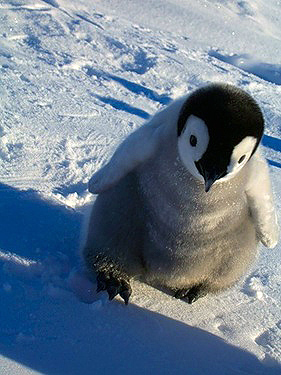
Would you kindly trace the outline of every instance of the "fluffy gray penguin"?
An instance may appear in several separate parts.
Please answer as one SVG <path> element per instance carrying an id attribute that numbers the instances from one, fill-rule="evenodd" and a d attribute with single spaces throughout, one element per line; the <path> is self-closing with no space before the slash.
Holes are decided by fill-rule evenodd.
<path id="1" fill-rule="evenodd" d="M 245 273 L 256 256 L 259 241 L 267 247 L 274 247 L 278 240 L 278 228 L 267 165 L 258 148 L 264 129 L 264 120 L 260 109 L 250 95 L 240 89 L 228 84 L 211 84 L 173 102 L 155 115 L 145 124 L 129 136 L 117 149 L 108 163 L 93 175 L 89 182 L 89 191 L 98 195 L 92 209 L 83 255 L 87 269 L 97 278 L 97 291 L 106 290 L 111 300 L 119 293 L 127 305 L 131 293 L 130 278 L 138 276 L 153 285 L 160 285 L 173 291 L 176 298 L 181 298 L 191 303 L 208 293 L 215 293 L 231 286 Z"/>

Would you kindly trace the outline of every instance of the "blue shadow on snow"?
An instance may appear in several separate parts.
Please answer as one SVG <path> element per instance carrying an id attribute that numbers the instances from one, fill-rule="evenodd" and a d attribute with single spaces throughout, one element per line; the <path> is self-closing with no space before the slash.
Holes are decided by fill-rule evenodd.
<path id="1" fill-rule="evenodd" d="M 281 152 L 281 139 L 278 139 L 278 138 L 266 135 L 264 135 L 262 139 L 262 142 L 263 146 L 273 149 L 273 150 Z"/>
<path id="2" fill-rule="evenodd" d="M 13 328 L 6 325 L 12 321 L 10 316 L 5 317 L 5 327 L 9 328 L 6 335 L 1 335 L 0 348 L 0 353 L 4 356 L 46 375 L 55 374 L 80 375 L 107 375 L 111 374 L 138 375 L 148 374 L 163 375 L 214 375 L 223 374 L 280 375 L 281 366 L 272 360 L 270 367 L 262 363 L 251 353 L 227 343 L 223 339 L 201 329 L 193 327 L 155 312 L 150 311 L 131 304 L 127 307 L 117 301 L 91 308 L 74 300 L 56 301 L 48 297 L 35 299 L 21 306 L 21 302 L 8 296 L 5 301 L 5 305 L 12 315 L 12 311 L 24 310 L 18 316 L 19 320 L 17 324 L 21 334 L 16 335 L 17 339 L 13 338 Z"/>
<path id="3" fill-rule="evenodd" d="M 166 95 L 159 95 L 157 92 L 142 85 L 128 80 L 112 74 L 104 72 L 105 71 L 98 70 L 90 66 L 86 66 L 86 74 L 91 77 L 94 76 L 108 80 L 112 80 L 120 84 L 127 89 L 132 92 L 138 95 L 143 95 L 149 99 L 159 103 L 163 105 L 167 105 L 172 99 Z"/>
<path id="4" fill-rule="evenodd" d="M 266 135 L 264 135 L 262 139 L 262 145 L 275 151 L 281 152 L 281 139 L 278 139 L 278 138 Z M 267 159 L 268 163 L 273 166 L 276 167 L 281 168 L 281 164 L 280 163 L 270 159 Z"/>
<path id="5" fill-rule="evenodd" d="M 271 165 L 275 167 L 281 168 L 281 164 L 277 162 L 270 159 L 267 159 L 267 160 L 270 166 Z"/>
<path id="6" fill-rule="evenodd" d="M 107 104 L 111 105 L 113 108 L 124 111 L 131 114 L 138 116 L 144 119 L 147 119 L 151 116 L 145 111 L 130 105 L 127 103 L 123 102 L 123 101 L 108 97 L 104 97 L 99 95 L 91 94 L 95 97 L 104 103 Z"/>
<path id="7" fill-rule="evenodd" d="M 81 214 L 73 210 L 43 199 L 34 190 L 21 191 L 0 183 L 0 249 L 6 250 L 24 257 L 30 257 L 34 260 L 40 260 L 48 254 L 54 254 L 60 252 L 65 254 L 74 260 L 76 256 L 75 253 L 79 245 L 79 239 L 82 216 Z"/>
<path id="8" fill-rule="evenodd" d="M 167 105 L 171 100 L 170 96 L 156 94 L 156 92 L 144 86 L 114 75 L 110 74 L 106 75 L 111 79 L 119 83 L 126 88 L 132 92 L 138 94 L 142 94 L 148 98 L 149 99 L 160 103 L 164 105 Z"/>

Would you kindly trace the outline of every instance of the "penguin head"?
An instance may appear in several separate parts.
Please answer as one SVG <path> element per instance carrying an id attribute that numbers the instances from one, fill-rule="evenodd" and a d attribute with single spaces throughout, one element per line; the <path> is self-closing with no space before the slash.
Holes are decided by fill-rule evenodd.
<path id="1" fill-rule="evenodd" d="M 198 89 L 187 98 L 182 107 L 178 119 L 178 149 L 181 160 L 191 174 L 205 183 L 205 191 L 208 191 L 214 182 L 230 179 L 239 172 L 252 156 L 258 146 L 263 134 L 264 126 L 264 122 L 262 113 L 259 107 L 252 97 L 246 92 L 231 85 L 225 84 L 212 84 L 205 87 Z"/>

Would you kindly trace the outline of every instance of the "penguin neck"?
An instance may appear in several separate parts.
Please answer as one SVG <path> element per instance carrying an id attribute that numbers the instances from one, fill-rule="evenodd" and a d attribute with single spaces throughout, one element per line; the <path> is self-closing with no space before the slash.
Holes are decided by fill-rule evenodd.
<path id="1" fill-rule="evenodd" d="M 153 158 L 149 159 L 138 171 L 139 179 L 141 188 L 145 195 L 151 199 L 159 199 L 165 204 L 183 209 L 185 205 L 190 205 L 192 202 L 200 204 L 208 203 L 212 205 L 220 200 L 225 200 L 227 195 L 234 197 L 236 194 L 241 195 L 243 185 L 241 181 L 246 179 L 248 169 L 247 165 L 235 176 L 228 180 L 223 182 L 217 181 L 212 187 L 210 191 L 206 194 L 203 181 L 199 180 L 190 173 L 183 164 L 178 154 L 177 141 L 177 136 L 175 127 L 168 127 L 164 138 L 161 143 L 161 147 L 156 152 Z"/>

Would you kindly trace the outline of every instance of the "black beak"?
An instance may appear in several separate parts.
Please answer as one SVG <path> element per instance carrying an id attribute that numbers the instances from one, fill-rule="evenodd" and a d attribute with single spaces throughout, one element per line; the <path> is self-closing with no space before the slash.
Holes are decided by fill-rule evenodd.
<path id="1" fill-rule="evenodd" d="M 218 178 L 217 176 L 212 176 L 214 177 L 210 177 L 206 179 L 205 180 L 205 192 L 208 192 L 213 184 Z"/>
<path id="2" fill-rule="evenodd" d="M 227 173 L 224 172 L 220 172 L 218 171 L 214 168 L 207 168 L 209 169 L 204 168 L 201 162 L 200 161 L 196 161 L 195 164 L 199 172 L 203 177 L 205 182 L 205 192 L 208 192 L 215 181 L 222 177 Z"/>

